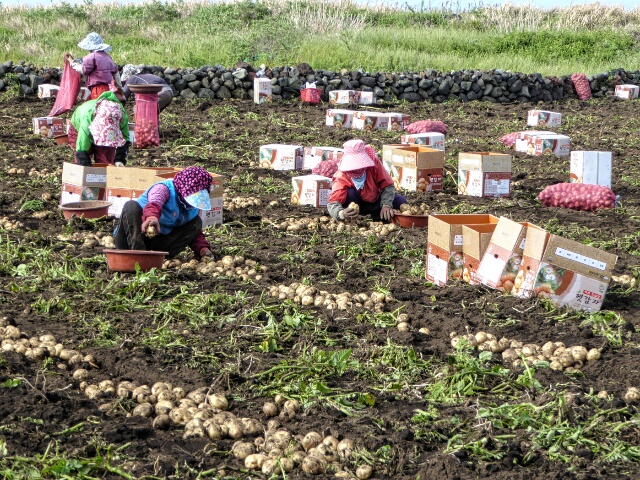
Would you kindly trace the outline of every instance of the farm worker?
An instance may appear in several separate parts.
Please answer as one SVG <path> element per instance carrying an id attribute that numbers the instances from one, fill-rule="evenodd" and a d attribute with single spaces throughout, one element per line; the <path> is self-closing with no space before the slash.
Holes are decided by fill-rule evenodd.
<path id="1" fill-rule="evenodd" d="M 197 258 L 212 256 L 210 246 L 202 232 L 202 221 L 199 215 L 200 210 L 211 211 L 210 192 L 213 178 L 203 167 L 191 166 L 176 174 L 175 177 L 155 184 L 136 200 L 129 201 L 124 204 L 118 226 L 114 234 L 116 248 L 126 250 L 144 250 L 167 251 L 169 258 L 174 257 L 188 246 L 194 251 Z"/>
<path id="2" fill-rule="evenodd" d="M 106 163 L 124 166 L 130 145 L 129 138 L 129 120 L 126 112 L 114 93 L 108 91 L 101 94 L 97 100 L 90 100 L 80 105 L 74 112 L 72 116 L 68 134 L 69 142 L 75 153 L 75 163 L 85 166 L 91 166 L 91 156 L 95 158 L 95 163 Z"/>
<path id="3" fill-rule="evenodd" d="M 407 203 L 406 197 L 396 194 L 393 181 L 383 166 L 372 147 L 364 144 L 363 140 L 350 140 L 344 144 L 344 155 L 333 178 L 332 189 L 327 207 L 330 215 L 337 220 L 350 220 L 359 214 L 350 204 L 354 203 L 359 206 L 359 213 L 365 215 L 370 214 L 374 220 L 381 220 L 389 221 L 394 215 L 394 209 L 399 209 L 400 205 Z"/>
<path id="4" fill-rule="evenodd" d="M 86 86 L 91 92 L 90 100 L 95 100 L 103 93 L 110 90 L 111 84 L 116 89 L 122 90 L 122 86 L 119 73 L 118 68 L 109 54 L 112 49 L 110 45 L 104 43 L 100 35 L 95 32 L 90 32 L 78 45 L 79 48 L 90 51 L 90 54 L 79 60 L 73 59 L 71 53 L 66 53 L 65 57 L 76 71 L 82 74 L 86 77 Z"/>
<path id="5" fill-rule="evenodd" d="M 123 66 L 121 78 L 124 86 L 124 97 L 128 101 L 132 93 L 130 89 L 130 85 L 141 85 L 150 84 L 163 85 L 162 89 L 158 94 L 159 110 L 162 111 L 173 101 L 173 92 L 170 86 L 161 77 L 148 73 L 141 73 L 142 69 L 130 64 Z"/>

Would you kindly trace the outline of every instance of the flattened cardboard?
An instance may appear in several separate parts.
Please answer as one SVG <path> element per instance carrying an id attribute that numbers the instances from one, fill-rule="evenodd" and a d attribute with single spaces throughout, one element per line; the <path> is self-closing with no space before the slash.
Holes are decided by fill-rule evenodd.
<path id="1" fill-rule="evenodd" d="M 608 287 L 613 269 L 618 257 L 615 255 L 574 241 L 551 235 L 543 256 L 543 260 L 536 278 L 534 293 L 539 297 L 548 298 L 559 306 L 566 306 L 578 310 L 597 311 L 601 309 Z"/>
<path id="2" fill-rule="evenodd" d="M 572 151 L 570 163 L 570 183 L 596 184 L 611 188 L 612 152 L 588 151 Z"/>
<path id="3" fill-rule="evenodd" d="M 515 279 L 513 288 L 511 293 L 520 298 L 528 298 L 533 295 L 535 282 L 549 237 L 549 233 L 543 229 L 539 228 L 527 228 L 525 239 L 525 246 L 523 252 L 521 264 Z"/>
<path id="4" fill-rule="evenodd" d="M 512 165 L 512 155 L 489 152 L 481 152 L 461 153 L 459 154 L 458 171 L 458 194 L 482 197 L 506 197 L 510 195 L 510 189 Z"/>
<path id="5" fill-rule="evenodd" d="M 463 243 L 462 248 L 464 263 L 462 275 L 462 280 L 470 284 L 479 284 L 480 282 L 477 275 L 477 271 L 481 260 L 487 248 L 497 224 L 488 224 L 484 225 L 463 225 L 462 228 Z"/>

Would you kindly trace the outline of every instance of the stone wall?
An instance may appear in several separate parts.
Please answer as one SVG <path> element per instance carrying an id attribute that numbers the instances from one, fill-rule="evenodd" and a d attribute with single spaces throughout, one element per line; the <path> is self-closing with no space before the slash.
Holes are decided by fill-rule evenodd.
<path id="1" fill-rule="evenodd" d="M 317 87 L 323 89 L 323 100 L 327 100 L 327 93 L 333 90 L 348 89 L 372 91 L 379 100 L 391 101 L 397 99 L 413 102 L 426 101 L 439 103 L 448 100 L 468 101 L 477 100 L 501 103 L 514 102 L 550 102 L 576 97 L 570 75 L 559 77 L 544 77 L 538 73 L 526 74 L 497 70 L 482 71 L 466 70 L 442 72 L 431 69 L 410 73 L 365 72 L 361 70 L 352 71 L 344 69 L 340 71 L 314 70 L 308 65 L 303 63 L 295 67 L 274 67 L 263 72 L 272 80 L 273 100 L 288 100 L 299 96 L 301 87 L 307 82 L 315 82 Z M 180 69 L 155 66 L 143 66 L 144 72 L 155 74 L 165 79 L 171 86 L 176 97 L 214 99 L 248 99 L 253 97 L 253 80 L 258 70 L 245 63 L 238 63 L 235 67 L 229 68 L 219 65 Z M 56 68 L 38 68 L 26 62 L 5 62 L 0 68 L 0 92 L 19 82 L 20 92 L 25 95 L 37 94 L 38 85 L 45 83 L 59 84 L 62 71 Z M 594 97 L 602 97 L 613 92 L 617 84 L 640 84 L 640 72 L 627 72 L 621 68 L 609 72 L 588 77 Z"/>

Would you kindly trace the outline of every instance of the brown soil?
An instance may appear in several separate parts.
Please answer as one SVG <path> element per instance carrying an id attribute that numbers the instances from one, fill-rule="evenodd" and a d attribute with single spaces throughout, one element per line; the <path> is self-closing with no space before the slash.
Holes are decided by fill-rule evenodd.
<path id="1" fill-rule="evenodd" d="M 178 103 L 171 106 L 162 119 L 163 146 L 144 151 L 131 151 L 131 165 L 187 165 L 198 162 L 230 178 L 253 171 L 253 180 L 272 177 L 276 190 L 259 189 L 235 179 L 229 195 L 260 195 L 264 204 L 276 200 L 279 205 L 225 212 L 226 233 L 213 229 L 207 233 L 216 255 L 238 252 L 270 268 L 262 280 L 250 283 L 228 278 L 204 278 L 190 272 L 171 270 L 163 284 L 168 299 L 178 294 L 182 284 L 196 285 L 189 292 L 247 293 L 245 308 L 255 306 L 266 287 L 305 279 L 334 293 L 346 290 L 368 292 L 378 283 L 389 288 L 397 301 L 385 307 L 390 311 L 402 307 L 412 320 L 412 332 L 380 328 L 356 321 L 356 315 L 305 307 L 327 330 L 321 344 L 312 330 L 304 329 L 282 343 L 280 352 L 264 353 L 255 348 L 262 340 L 254 328 L 233 321 L 238 312 L 219 307 L 219 321 L 183 332 L 181 344 L 155 348 L 139 339 L 160 326 L 149 309 L 108 313 L 118 344 L 108 346 L 95 340 L 104 336 L 93 318 L 106 313 L 70 282 L 45 281 L 31 291 L 14 287 L 27 281 L 0 270 L 1 313 L 30 336 L 50 332 L 67 345 L 78 346 L 98 359 L 100 369 L 93 372 L 95 380 L 134 380 L 144 384 L 169 379 L 186 389 L 210 385 L 229 396 L 235 414 L 265 419 L 260 409 L 266 398 L 256 395 L 261 380 L 253 376 L 311 347 L 339 349 L 352 348 L 355 356 L 365 360 L 368 348 L 385 345 L 389 339 L 439 363 L 452 353 L 448 333 L 481 330 L 539 345 L 551 340 L 603 348 L 603 360 L 583 367 L 584 376 L 572 377 L 543 368 L 535 376 L 544 387 L 584 392 L 607 390 L 616 397 L 615 408 L 629 386 L 640 386 L 636 329 L 640 327 L 639 292 L 613 285 L 603 307 L 622 315 L 628 324 L 622 330 L 629 335 L 622 348 L 614 348 L 571 315 L 559 322 L 534 300 L 519 300 L 485 288 L 458 284 L 436 289 L 408 272 L 417 259 L 401 256 L 404 249 L 424 248 L 427 230 L 402 230 L 383 240 L 397 252 L 378 262 L 387 252 L 368 253 L 351 262 L 337 256 L 333 243 L 336 237 L 321 232 L 311 245 L 313 232 L 283 233 L 261 220 L 277 223 L 290 216 L 322 216 L 324 211 L 290 205 L 285 197 L 291 174 L 256 168 L 259 145 L 273 142 L 337 146 L 357 136 L 379 148 L 398 139 L 392 133 L 344 131 L 324 126 L 325 108 L 290 103 L 258 106 L 248 102 L 221 104 Z M 125 446 L 119 464 L 134 476 L 196 478 L 193 472 L 221 468 L 241 479 L 240 462 L 225 454 L 233 441 L 182 440 L 182 430 L 157 431 L 148 419 L 98 411 L 99 402 L 86 399 L 68 372 L 19 355 L 3 353 L 0 357 L 0 384 L 13 377 L 26 379 L 16 389 L 0 388 L 0 436 L 12 456 L 42 454 L 54 438 L 69 455 L 93 457 L 108 445 Z M 553 219 L 578 240 L 612 240 L 611 251 L 619 256 L 615 274 L 634 274 L 639 250 L 637 231 L 640 182 L 630 182 L 640 174 L 636 103 L 608 99 L 592 103 L 575 101 L 543 108 L 561 112 L 565 123 L 558 131 L 571 136 L 573 150 L 608 150 L 614 152 L 613 190 L 621 196 L 623 210 L 590 213 L 540 207 L 534 196 L 547 185 L 568 180 L 568 160 L 514 155 L 513 196 L 508 200 L 458 197 L 451 177 L 445 183 L 445 193 L 424 196 L 408 194 L 410 202 L 427 202 L 435 212 L 464 208 L 544 225 Z M 350 417 L 322 403 L 283 425 L 297 435 L 311 430 L 330 431 L 355 439 L 371 453 L 389 444 L 388 461 L 378 464 L 374 478 L 414 479 L 449 478 L 467 479 L 638 478 L 640 469 L 636 464 L 592 462 L 576 455 L 572 464 L 552 461 L 539 452 L 527 466 L 513 466 L 513 459 L 521 458 L 528 446 L 514 438 L 504 461 L 485 463 L 464 454 L 445 454 L 446 442 L 415 439 L 414 410 L 428 408 L 418 395 L 375 392 L 376 405 Z M 81 249 L 78 242 L 60 242 L 55 237 L 68 228 L 57 209 L 59 181 L 36 181 L 27 174 L 32 168 L 53 170 L 72 158 L 70 149 L 30 134 L 31 117 L 47 115 L 51 105 L 30 98 L 0 102 L 0 154 L 4 164 L 0 179 L 0 215 L 24 222 L 25 231 L 0 233 L 0 241 L 20 242 L 25 249 L 52 249 L 61 261 L 67 256 L 81 256 L 103 285 L 113 277 L 100 257 L 101 247 Z M 454 176 L 458 151 L 506 151 L 497 138 L 510 131 L 525 129 L 528 105 L 457 104 L 382 106 L 383 110 L 408 112 L 416 119 L 439 119 L 448 124 L 447 171 Z M 42 222 L 19 210 L 25 201 L 49 192 L 55 196 L 45 207 L 55 214 Z M 66 314 L 56 309 L 41 315 L 33 307 L 38 298 L 64 297 L 83 310 Z M 477 400 L 454 407 L 436 405 L 441 418 L 458 416 L 473 424 Z M 368 392 L 367 381 L 348 375 L 335 379 L 331 387 Z M 111 230 L 114 221 L 72 223 L 75 230 Z M 286 255 L 305 250 L 304 262 L 286 259 Z M 83 422 L 83 427 L 73 434 L 55 434 Z M 12 167 L 26 169 L 25 176 L 5 173 Z M 352 236 L 353 245 L 366 245 L 366 237 Z M 431 330 L 429 337 L 416 332 L 423 325 Z M 511 317 L 520 322 L 496 327 Z M 281 302 L 265 297 L 265 306 Z M 177 321 L 171 326 L 182 331 L 184 324 Z M 455 433 L 444 428 L 441 432 L 447 438 Z M 308 478 L 298 472 L 289 478 Z M 343 275 L 336 279 L 338 265 Z M 626 242 L 612 242 L 625 236 Z"/>

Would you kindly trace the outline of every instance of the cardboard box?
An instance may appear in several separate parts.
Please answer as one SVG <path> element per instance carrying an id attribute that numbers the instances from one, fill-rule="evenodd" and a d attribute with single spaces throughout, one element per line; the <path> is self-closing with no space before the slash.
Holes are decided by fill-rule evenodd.
<path id="1" fill-rule="evenodd" d="M 541 155 L 552 154 L 558 157 L 566 156 L 570 156 L 571 146 L 570 138 L 567 136 L 556 134 L 549 134 L 547 135 L 536 135 L 533 139 L 533 151 L 532 155 L 537 156 Z"/>
<path id="2" fill-rule="evenodd" d="M 392 112 L 385 114 L 389 117 L 388 128 L 389 131 L 401 131 L 405 129 L 405 127 L 411 123 L 411 116 L 407 114 Z"/>
<path id="3" fill-rule="evenodd" d="M 528 228 L 525 235 L 525 243 L 521 263 L 515 279 L 513 288 L 511 292 L 512 294 L 521 298 L 528 298 L 533 295 L 536 277 L 538 272 L 549 237 L 549 233 L 542 229 L 538 228 Z"/>
<path id="4" fill-rule="evenodd" d="M 532 138 L 539 135 L 551 134 L 555 132 L 546 131 L 530 130 L 526 130 L 518 133 L 516 137 L 515 147 L 515 151 L 524 153 L 528 153 L 533 154 L 533 143 Z"/>
<path id="5" fill-rule="evenodd" d="M 375 129 L 387 130 L 388 126 L 389 118 L 386 114 L 377 112 L 357 111 L 354 114 L 352 122 L 352 128 L 360 130 L 377 130 Z"/>
<path id="6" fill-rule="evenodd" d="M 271 79 L 264 77 L 255 77 L 254 80 L 254 103 L 259 104 L 268 103 L 272 101 L 272 88 Z"/>
<path id="7" fill-rule="evenodd" d="M 640 91 L 640 87 L 635 85 L 618 85 L 615 87 L 615 91 L 614 95 L 619 98 L 624 99 L 633 99 L 638 98 Z"/>
<path id="8" fill-rule="evenodd" d="M 342 148 L 328 147 L 304 147 L 304 154 L 302 170 L 311 170 L 317 166 L 320 162 L 330 160 L 339 160 L 342 158 L 344 151 Z"/>
<path id="9" fill-rule="evenodd" d="M 426 278 L 435 284 L 441 286 L 445 285 L 449 279 L 462 278 L 464 265 L 464 255 L 462 250 L 464 240 L 462 228 L 465 225 L 478 225 L 497 224 L 499 219 L 493 215 L 483 214 L 471 214 L 469 215 L 430 215 L 427 239 L 426 272 Z"/>
<path id="10" fill-rule="evenodd" d="M 386 151 L 386 160 L 383 146 L 383 165 L 393 179 L 395 188 L 411 191 L 436 192 L 442 191 L 443 187 L 444 167 L 444 151 L 425 147 L 403 145 Z"/>
<path id="11" fill-rule="evenodd" d="M 210 227 L 214 225 L 218 225 L 223 223 L 223 196 L 213 197 L 210 198 L 212 209 L 209 211 L 200 211 L 199 215 L 202 220 L 203 224 L 203 228 Z"/>
<path id="12" fill-rule="evenodd" d="M 310 205 L 316 207 L 325 207 L 327 206 L 332 186 L 332 179 L 319 175 L 306 175 L 292 178 L 292 193 L 291 200 L 292 204 L 303 205 Z"/>
<path id="13" fill-rule="evenodd" d="M 150 186 L 166 178 L 159 177 L 160 174 L 172 173 L 174 174 L 182 170 L 181 168 L 155 168 L 151 167 L 147 168 L 137 167 L 115 167 L 113 168 L 107 168 L 107 172 L 106 187 L 125 189 L 146 191 Z"/>
<path id="14" fill-rule="evenodd" d="M 63 166 L 61 182 L 73 185 L 82 186 L 100 187 L 104 188 L 107 184 L 107 172 L 108 164 L 94 164 L 91 166 L 83 166 L 72 163 L 64 162 Z"/>
<path id="15" fill-rule="evenodd" d="M 376 98 L 373 91 L 356 91 L 354 100 L 356 104 L 367 105 L 371 105 L 376 103 Z"/>
<path id="16" fill-rule="evenodd" d="M 574 241 L 551 235 L 544 253 L 535 281 L 534 292 L 538 297 L 548 298 L 559 306 L 567 306 L 577 310 L 600 311 L 618 256 Z"/>
<path id="17" fill-rule="evenodd" d="M 458 194 L 481 197 L 506 197 L 510 195 L 510 188 L 512 164 L 512 155 L 489 152 L 473 152 L 471 153 L 460 153 L 458 167 Z"/>
<path id="18" fill-rule="evenodd" d="M 328 92 L 330 105 L 345 104 L 352 104 L 356 103 L 356 92 L 353 90 L 335 90 Z"/>
<path id="19" fill-rule="evenodd" d="M 530 110 L 528 113 L 528 117 L 527 126 L 540 126 L 555 127 L 561 125 L 561 114 L 556 112 L 547 111 L 541 110 Z"/>
<path id="20" fill-rule="evenodd" d="M 351 110 L 337 109 L 328 109 L 326 115 L 326 125 L 341 128 L 351 128 L 354 115 L 355 112 Z"/>
<path id="21" fill-rule="evenodd" d="M 34 134 L 52 138 L 60 135 L 64 135 L 64 119 L 57 117 L 38 117 L 32 119 L 33 125 L 33 130 Z"/>
<path id="22" fill-rule="evenodd" d="M 517 223 L 505 217 L 501 217 L 489 243 L 484 255 L 481 260 L 477 275 L 480 282 L 492 288 L 508 293 L 512 291 L 522 260 L 522 256 L 526 241 L 526 233 L 528 228 L 539 229 L 539 227 L 525 222 Z"/>
<path id="23" fill-rule="evenodd" d="M 58 93 L 60 88 L 58 85 L 48 84 L 42 84 L 38 86 L 38 97 L 42 99 L 47 98 L 55 98 Z"/>
<path id="24" fill-rule="evenodd" d="M 261 146 L 259 154 L 259 166 L 262 168 L 267 168 L 275 170 L 299 170 L 303 168 L 304 147 L 297 145 L 270 144 Z"/>
<path id="25" fill-rule="evenodd" d="M 427 146 L 434 149 L 445 150 L 445 135 L 440 133 L 434 132 L 427 132 L 429 133 L 411 134 L 403 135 L 400 140 L 401 144 L 411 144 Z"/>
<path id="26" fill-rule="evenodd" d="M 480 283 L 477 274 L 480 262 L 487 248 L 497 224 L 487 224 L 483 225 L 462 225 L 462 249 L 464 264 L 462 275 L 462 280 L 473 285 Z"/>
<path id="27" fill-rule="evenodd" d="M 596 184 L 611 188 L 612 152 L 584 151 L 572 151 L 570 165 L 570 183 Z"/>
<path id="28" fill-rule="evenodd" d="M 73 202 L 96 200 L 106 200 L 106 190 L 104 187 L 92 186 L 81 186 L 62 182 L 61 187 L 60 205 L 62 205 Z"/>
<path id="29" fill-rule="evenodd" d="M 131 200 L 135 200 L 143 194 L 147 190 L 136 190 L 129 188 L 108 188 L 106 190 L 106 201 L 111 203 L 108 210 L 108 214 L 116 218 L 120 218 L 122 209 L 127 201 Z"/>

